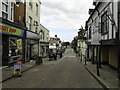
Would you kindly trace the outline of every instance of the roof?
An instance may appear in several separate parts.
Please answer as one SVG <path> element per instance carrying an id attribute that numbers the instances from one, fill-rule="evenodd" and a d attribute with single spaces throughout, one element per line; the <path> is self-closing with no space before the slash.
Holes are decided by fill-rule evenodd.
<path id="1" fill-rule="evenodd" d="M 90 20 L 97 9 L 101 4 L 103 2 L 99 2 L 96 7 L 95 7 L 93 11 L 90 15 L 90 16 L 87 21 L 88 22 Z"/>

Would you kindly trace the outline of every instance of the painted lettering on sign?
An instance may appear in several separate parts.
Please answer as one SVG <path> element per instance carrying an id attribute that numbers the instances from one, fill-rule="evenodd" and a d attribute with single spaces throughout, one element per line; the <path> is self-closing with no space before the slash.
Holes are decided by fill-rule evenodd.
<path id="1" fill-rule="evenodd" d="M 22 33 L 21 29 L 16 28 L 2 24 L 0 24 L 0 32 L 11 34 L 21 36 L 22 34 Z"/>

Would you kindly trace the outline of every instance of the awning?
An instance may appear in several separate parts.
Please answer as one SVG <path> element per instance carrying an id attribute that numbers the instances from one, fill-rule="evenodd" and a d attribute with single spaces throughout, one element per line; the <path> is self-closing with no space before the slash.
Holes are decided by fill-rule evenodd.
<path id="1" fill-rule="evenodd" d="M 27 30 L 26 38 L 29 39 L 34 39 L 38 40 L 39 39 L 39 35 L 35 33 L 28 31 Z"/>

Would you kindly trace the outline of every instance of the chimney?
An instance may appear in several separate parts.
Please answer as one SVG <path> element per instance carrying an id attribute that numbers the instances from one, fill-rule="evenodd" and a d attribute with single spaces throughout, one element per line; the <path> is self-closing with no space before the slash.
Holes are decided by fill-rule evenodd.
<path id="1" fill-rule="evenodd" d="M 94 0 L 93 1 L 93 5 L 96 6 L 96 2 L 98 1 Z"/>
<path id="2" fill-rule="evenodd" d="M 89 9 L 89 14 L 91 15 L 94 10 L 95 9 Z"/>

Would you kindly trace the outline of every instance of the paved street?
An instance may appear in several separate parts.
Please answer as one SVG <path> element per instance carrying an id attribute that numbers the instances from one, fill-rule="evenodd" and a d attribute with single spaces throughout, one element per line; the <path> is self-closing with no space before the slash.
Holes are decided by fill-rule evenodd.
<path id="1" fill-rule="evenodd" d="M 50 61 L 46 62 L 39 66 L 37 66 L 23 73 L 23 76 L 19 78 L 13 78 L 8 80 L 3 83 L 3 88 L 101 88 L 101 86 L 91 75 L 85 68 L 78 60 L 75 55 L 70 48 L 65 53 L 63 58 L 59 60 L 55 61 Z"/>

